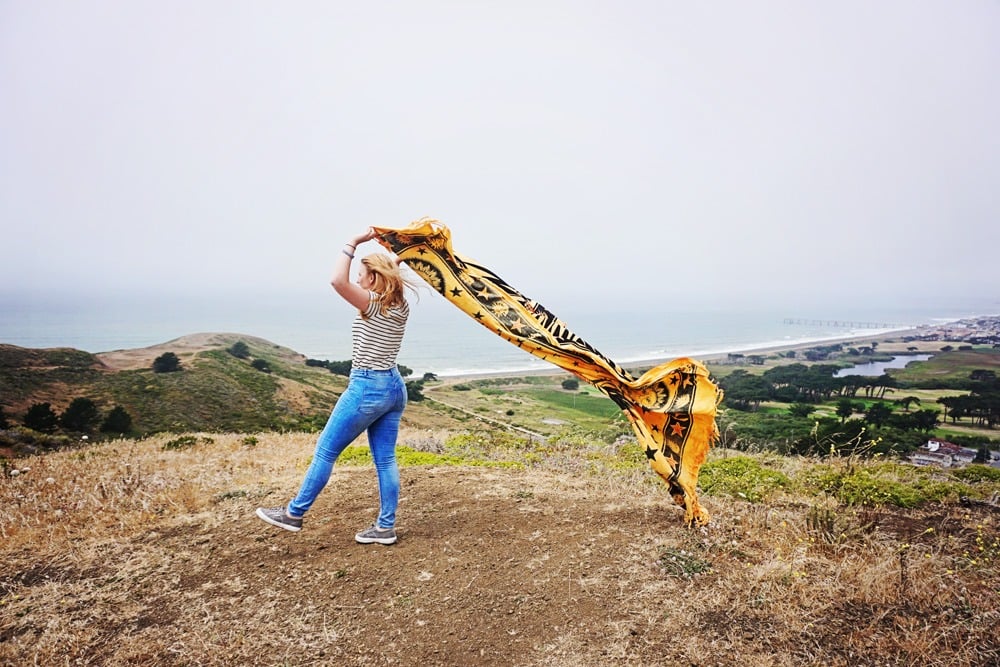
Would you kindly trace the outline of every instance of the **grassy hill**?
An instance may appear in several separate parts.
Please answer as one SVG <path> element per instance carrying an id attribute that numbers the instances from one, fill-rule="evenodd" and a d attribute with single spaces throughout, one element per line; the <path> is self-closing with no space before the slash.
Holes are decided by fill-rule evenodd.
<path id="1" fill-rule="evenodd" d="M 103 413 L 117 405 L 123 406 L 133 419 L 134 431 L 141 434 L 166 431 L 254 432 L 258 431 L 315 430 L 323 425 L 334 402 L 345 387 L 347 379 L 323 368 L 306 366 L 304 356 L 260 338 L 236 334 L 197 334 L 140 350 L 126 350 L 98 355 L 71 349 L 29 349 L 0 344 L 0 402 L 6 415 L 18 424 L 30 405 L 47 401 L 58 414 L 76 397 L 90 398 Z M 450 418 L 418 405 L 408 411 L 407 418 L 416 425 L 436 426 Z M 160 373 L 151 370 L 154 358 L 171 351 L 181 359 L 181 371 Z M 226 350 L 241 340 L 251 352 L 247 358 L 237 358 Z M 269 373 L 252 367 L 254 360 L 266 362 Z"/>

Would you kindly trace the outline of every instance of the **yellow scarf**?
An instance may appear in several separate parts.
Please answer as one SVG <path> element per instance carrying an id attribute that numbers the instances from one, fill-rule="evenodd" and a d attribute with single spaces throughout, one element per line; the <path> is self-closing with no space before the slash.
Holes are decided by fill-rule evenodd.
<path id="1" fill-rule="evenodd" d="M 697 474 L 718 434 L 715 421 L 716 409 L 723 396 L 701 363 L 682 357 L 652 368 L 637 379 L 570 331 L 565 324 L 540 304 L 523 296 L 489 269 L 452 251 L 449 228 L 435 220 L 423 217 L 404 228 L 375 227 L 378 242 L 401 258 L 437 292 L 484 326 L 514 345 L 587 381 L 611 398 L 625 413 L 654 470 L 668 485 L 676 503 L 685 507 L 685 523 L 705 525 L 710 517 L 699 505 L 696 492 Z"/>

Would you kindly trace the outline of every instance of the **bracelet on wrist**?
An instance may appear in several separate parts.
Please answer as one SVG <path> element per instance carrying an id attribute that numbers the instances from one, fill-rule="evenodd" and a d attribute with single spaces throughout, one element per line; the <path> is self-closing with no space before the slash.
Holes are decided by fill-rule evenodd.
<path id="1" fill-rule="evenodd" d="M 345 245 L 349 246 L 353 249 L 356 249 L 356 245 L 351 243 L 345 243 Z"/>
<path id="2" fill-rule="evenodd" d="M 352 254 L 346 250 L 342 249 L 342 251 L 341 252 L 351 259 L 354 259 L 355 255 L 353 254 Z"/>

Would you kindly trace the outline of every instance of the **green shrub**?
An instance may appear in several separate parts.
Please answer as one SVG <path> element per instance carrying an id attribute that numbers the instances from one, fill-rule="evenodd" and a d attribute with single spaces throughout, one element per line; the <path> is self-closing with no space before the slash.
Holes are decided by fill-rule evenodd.
<path id="1" fill-rule="evenodd" d="M 201 438 L 191 435 L 185 435 L 166 442 L 162 447 L 163 450 L 180 450 L 188 448 L 200 443 L 203 444 L 213 444 L 214 438 L 202 436 Z"/>
<path id="2" fill-rule="evenodd" d="M 24 426 L 41 433 L 52 433 L 57 429 L 58 423 L 58 417 L 51 407 L 50 403 L 47 402 L 43 403 L 37 403 L 30 406 L 23 420 Z"/>
<path id="3" fill-rule="evenodd" d="M 337 465 L 368 465 L 372 463 L 372 458 L 368 447 L 356 445 L 352 445 L 344 449 L 337 461 Z M 398 455 L 398 447 L 397 449 L 397 457 Z"/>
<path id="4" fill-rule="evenodd" d="M 233 356 L 240 359 L 247 359 L 250 355 L 250 350 L 246 343 L 242 341 L 238 341 L 229 347 L 227 351 Z"/>
<path id="5" fill-rule="evenodd" d="M 121 405 L 115 405 L 105 417 L 100 427 L 101 433 L 111 433 L 124 434 L 129 433 L 132 429 L 133 423 L 131 415 Z"/>
<path id="6" fill-rule="evenodd" d="M 858 467 L 853 464 L 834 464 L 811 466 L 800 479 L 801 488 L 807 493 L 815 494 L 824 493 L 834 497 L 838 502 L 848 505 L 868 505 L 875 506 L 889 504 L 901 507 L 915 507 L 923 502 L 924 496 L 915 487 L 890 478 L 890 473 L 898 472 L 898 466 Z"/>
<path id="7" fill-rule="evenodd" d="M 166 450 L 179 450 L 188 448 L 197 444 L 197 438 L 190 435 L 185 435 L 165 442 L 161 449 Z"/>
<path id="8" fill-rule="evenodd" d="M 952 476 L 964 481 L 971 483 L 986 482 L 1000 482 L 1000 469 L 994 468 L 980 464 L 973 464 L 950 472 Z"/>
<path id="9" fill-rule="evenodd" d="M 708 462 L 701 470 L 699 477 L 699 484 L 705 492 L 711 495 L 727 495 L 744 498 L 752 502 L 760 502 L 776 490 L 790 486 L 790 481 L 784 473 L 763 467 L 758 460 L 745 455 Z"/>
<path id="10" fill-rule="evenodd" d="M 422 392 L 423 386 L 423 381 L 419 380 L 409 381 L 405 382 L 405 386 L 407 394 L 407 401 L 418 402 L 424 400 L 425 397 Z"/>
<path id="11" fill-rule="evenodd" d="M 477 456 L 466 456 L 454 453 L 446 453 L 442 454 L 415 450 L 405 446 L 399 446 L 396 450 L 397 461 L 402 466 L 455 465 L 510 467 L 521 467 L 522 464 L 513 461 L 493 460 Z M 359 445 L 352 445 L 345 449 L 338 460 L 338 465 L 352 465 L 363 466 L 372 465 L 373 461 L 368 447 Z"/>
<path id="12" fill-rule="evenodd" d="M 93 400 L 85 397 L 76 397 L 60 416 L 60 425 L 66 430 L 81 432 L 90 432 L 97 425 L 100 419 L 100 414 L 96 404 Z"/>
<path id="13" fill-rule="evenodd" d="M 881 505 L 888 504 L 908 508 L 916 507 L 923 503 L 924 499 L 917 489 L 897 481 L 878 477 L 867 470 L 860 470 L 839 477 L 835 486 L 830 489 L 839 502 L 849 505 Z"/>

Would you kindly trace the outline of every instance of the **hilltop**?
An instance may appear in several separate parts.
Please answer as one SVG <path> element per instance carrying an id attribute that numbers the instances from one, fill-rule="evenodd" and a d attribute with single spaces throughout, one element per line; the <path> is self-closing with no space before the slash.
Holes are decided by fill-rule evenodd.
<path id="1" fill-rule="evenodd" d="M 372 520 L 377 507 L 376 477 L 363 447 L 350 448 L 298 534 L 284 532 L 256 520 L 253 508 L 284 503 L 297 486 L 313 448 L 308 434 L 198 434 L 122 440 L 18 460 L 18 475 L 0 475 L 0 664 L 165 665 L 502 665 L 559 667 L 672 664 L 725 666 L 882 665 L 968 666 L 998 663 L 1000 644 L 995 631 L 1000 535 L 997 510 L 986 502 L 963 506 L 953 491 L 920 509 L 846 503 L 838 492 L 810 495 L 802 490 L 824 479 L 840 478 L 843 490 L 891 491 L 904 471 L 848 460 L 831 463 L 713 450 L 701 497 L 714 522 L 699 531 L 682 528 L 680 511 L 634 449 L 583 441 L 505 442 L 489 431 L 473 439 L 406 429 L 401 435 L 402 493 L 396 546 L 355 545 L 352 534 Z M 923 488 L 1000 487 L 997 481 L 932 473 L 905 482 Z"/>

